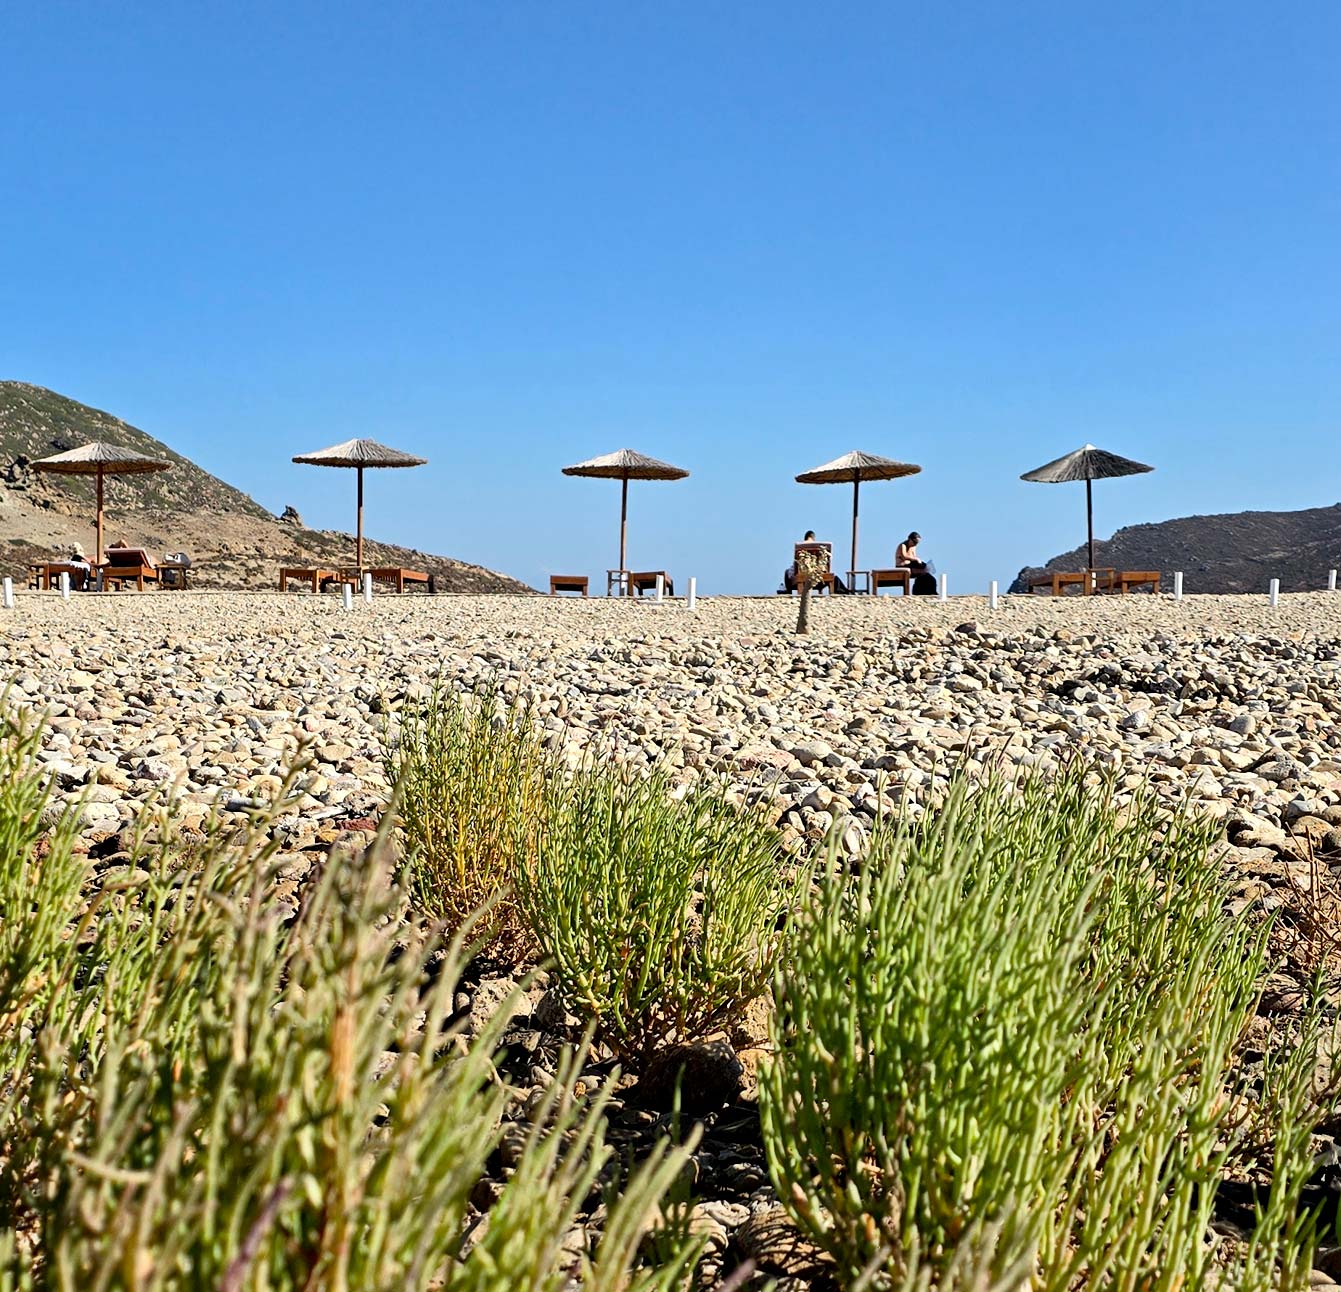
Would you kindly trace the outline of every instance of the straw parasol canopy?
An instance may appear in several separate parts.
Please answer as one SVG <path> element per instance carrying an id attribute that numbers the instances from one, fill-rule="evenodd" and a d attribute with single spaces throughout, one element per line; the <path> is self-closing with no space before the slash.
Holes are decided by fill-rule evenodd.
<path id="1" fill-rule="evenodd" d="M 875 481 L 902 478 L 919 473 L 922 467 L 854 450 L 847 454 L 821 466 L 797 475 L 796 482 L 806 484 L 828 484 L 849 483 L 853 485 L 852 538 L 850 573 L 857 571 L 859 500 L 860 484 L 864 481 Z"/>
<path id="2" fill-rule="evenodd" d="M 106 475 L 123 475 L 146 474 L 170 469 L 171 463 L 116 445 L 95 441 L 72 450 L 34 461 L 31 465 L 37 470 L 59 474 L 89 475 L 96 476 L 96 563 L 101 564 L 103 557 L 104 507 L 104 479 Z"/>
<path id="3" fill-rule="evenodd" d="M 1115 478 L 1151 472 L 1155 468 L 1085 444 L 1082 448 L 1024 474 L 1020 478 L 1029 482 L 1058 483 L 1085 481 L 1086 488 L 1088 547 L 1088 570 L 1094 570 L 1094 537 L 1092 491 L 1092 482 L 1097 479 Z"/>
<path id="4" fill-rule="evenodd" d="M 626 571 L 628 484 L 630 480 L 671 481 L 686 478 L 690 472 L 626 448 L 561 469 L 564 475 L 621 480 L 621 501 L 619 571 Z"/>
<path id="5" fill-rule="evenodd" d="M 293 463 L 356 469 L 357 473 L 357 520 L 356 565 L 361 574 L 363 568 L 363 520 L 364 502 L 363 473 L 365 468 L 405 468 L 425 465 L 428 460 L 385 446 L 369 438 L 356 438 L 309 454 L 299 455 L 292 458 Z"/>

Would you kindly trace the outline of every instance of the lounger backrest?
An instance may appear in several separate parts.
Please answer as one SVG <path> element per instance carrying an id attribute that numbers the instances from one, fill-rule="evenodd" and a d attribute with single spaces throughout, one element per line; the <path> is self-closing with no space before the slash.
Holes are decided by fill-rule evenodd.
<path id="1" fill-rule="evenodd" d="M 831 568 L 831 545 L 827 543 L 813 543 L 799 543 L 795 545 L 794 561 L 799 565 L 801 557 L 804 553 L 819 553 L 822 558 L 822 572 L 827 573 Z"/>
<path id="2" fill-rule="evenodd" d="M 145 566 L 152 567 L 153 563 L 147 550 L 140 548 L 107 548 L 106 555 L 108 563 L 115 567 L 122 567 L 127 566 L 136 567 Z"/>

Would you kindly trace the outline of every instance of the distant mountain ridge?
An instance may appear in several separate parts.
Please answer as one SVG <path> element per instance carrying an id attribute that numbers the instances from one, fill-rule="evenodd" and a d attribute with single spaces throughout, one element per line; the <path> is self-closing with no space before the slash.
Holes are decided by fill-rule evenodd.
<path id="1" fill-rule="evenodd" d="M 97 439 L 172 462 L 172 469 L 145 475 L 106 478 L 107 539 L 123 538 L 160 555 L 166 550 L 186 550 L 192 556 L 200 587 L 273 588 L 280 566 L 352 565 L 354 541 L 348 533 L 308 530 L 291 508 L 278 518 L 244 492 L 209 473 L 160 440 L 106 412 L 29 383 L 0 380 L 0 572 L 23 578 L 29 561 L 50 559 L 78 541 L 92 555 L 94 494 L 92 478 L 32 471 L 31 462 Z M 424 569 L 434 574 L 440 591 L 530 592 L 522 582 L 476 565 L 365 539 L 365 558 L 369 563 Z"/>
<path id="2" fill-rule="evenodd" d="M 1284 592 L 1325 589 L 1328 570 L 1341 567 L 1341 503 L 1329 507 L 1280 512 L 1256 511 L 1187 517 L 1121 528 L 1109 540 L 1095 541 L 1095 567 L 1160 570 L 1171 583 L 1173 571 L 1183 570 L 1186 592 L 1221 593 L 1266 592 L 1270 578 L 1279 578 Z M 1025 567 L 1011 584 L 1011 592 L 1027 591 L 1029 579 L 1049 570 L 1083 570 L 1087 559 L 1084 545 L 1050 559 L 1044 567 Z"/>

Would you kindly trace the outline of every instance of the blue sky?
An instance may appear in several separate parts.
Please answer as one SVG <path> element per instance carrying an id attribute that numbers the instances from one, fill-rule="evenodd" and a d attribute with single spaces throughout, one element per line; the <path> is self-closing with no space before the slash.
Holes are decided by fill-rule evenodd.
<path id="1" fill-rule="evenodd" d="M 77 4 L 49 0 L 0 8 L 0 375 L 43 384 L 127 418 L 278 510 L 292 502 L 313 525 L 350 526 L 352 484 L 345 474 L 290 465 L 290 455 L 365 434 L 430 458 L 429 467 L 369 479 L 369 532 L 496 567 L 538 584 L 550 571 L 599 573 L 616 561 L 617 485 L 561 477 L 563 464 L 628 445 L 691 469 L 684 483 L 632 486 L 630 564 L 697 575 L 704 591 L 771 591 L 805 527 L 846 546 L 851 490 L 794 485 L 793 474 L 855 448 L 921 463 L 921 476 L 863 490 L 864 565 L 883 563 L 910 527 L 959 590 L 984 587 L 1083 539 L 1083 490 L 1021 483 L 1018 474 L 1087 441 L 1157 465 L 1155 474 L 1096 486 L 1097 529 L 1191 513 L 1327 505 L 1341 499 L 1341 100 L 1334 91 L 1341 8 L 1329 3 L 835 3 L 381 3 Z"/>

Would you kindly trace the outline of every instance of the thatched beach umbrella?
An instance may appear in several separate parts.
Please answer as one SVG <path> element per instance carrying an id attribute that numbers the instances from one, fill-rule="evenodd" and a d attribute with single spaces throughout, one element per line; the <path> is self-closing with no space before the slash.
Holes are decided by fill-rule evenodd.
<path id="1" fill-rule="evenodd" d="M 854 450 L 840 458 L 794 477 L 798 483 L 811 484 L 851 483 L 853 487 L 851 571 L 857 571 L 859 503 L 859 491 L 861 482 L 903 478 L 920 472 L 922 467 Z"/>
<path id="2" fill-rule="evenodd" d="M 629 449 L 622 449 L 562 469 L 562 473 L 569 476 L 614 479 L 621 480 L 621 504 L 619 570 L 626 571 L 628 485 L 630 480 L 671 481 L 685 478 L 689 475 L 687 471 Z"/>
<path id="3" fill-rule="evenodd" d="M 1085 481 L 1086 489 L 1088 547 L 1088 570 L 1094 570 L 1094 537 L 1092 491 L 1092 482 L 1097 479 L 1114 478 L 1150 472 L 1155 468 L 1085 444 L 1077 450 L 1021 476 L 1022 481 L 1054 483 Z"/>
<path id="4" fill-rule="evenodd" d="M 35 461 L 31 464 L 35 470 L 60 474 L 91 475 L 96 477 L 96 563 L 101 564 L 103 557 L 104 505 L 104 479 L 106 475 L 146 474 L 169 469 L 172 464 L 120 446 L 95 441 L 78 448 Z"/>
<path id="5" fill-rule="evenodd" d="M 357 473 L 357 520 L 356 565 L 359 571 L 363 571 L 363 518 L 364 500 L 363 473 L 365 468 L 407 468 L 426 464 L 427 460 L 393 449 L 367 438 L 355 438 L 313 453 L 293 457 L 293 463 L 356 469 Z"/>

